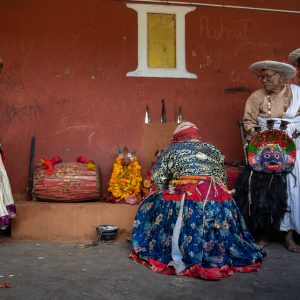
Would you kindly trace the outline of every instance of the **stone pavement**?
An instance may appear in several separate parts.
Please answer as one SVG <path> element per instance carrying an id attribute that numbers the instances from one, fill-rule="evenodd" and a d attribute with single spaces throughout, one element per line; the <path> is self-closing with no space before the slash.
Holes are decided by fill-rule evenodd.
<path id="1" fill-rule="evenodd" d="M 0 284 L 9 280 L 11 288 L 0 288 L 0 300 L 30 300 L 49 299 L 53 300 L 98 299 L 193 299 L 201 300 L 212 299 L 240 299 L 244 300 L 251 299 L 300 299 L 300 254 L 289 253 L 281 244 L 273 244 L 266 248 L 268 255 L 260 272 L 250 273 L 236 273 L 232 277 L 218 281 L 208 281 L 192 278 L 158 274 L 128 259 L 130 244 L 125 242 L 101 243 L 95 246 L 88 246 L 78 243 L 54 242 L 23 242 L 6 239 L 0 244 Z"/>

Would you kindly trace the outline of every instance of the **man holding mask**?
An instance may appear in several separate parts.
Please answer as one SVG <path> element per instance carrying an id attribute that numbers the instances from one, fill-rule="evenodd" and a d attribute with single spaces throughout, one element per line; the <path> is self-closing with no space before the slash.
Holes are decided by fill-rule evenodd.
<path id="1" fill-rule="evenodd" d="M 292 172 L 287 177 L 288 209 L 284 216 L 280 226 L 280 230 L 286 232 L 285 239 L 285 244 L 289 251 L 300 253 L 300 246 L 295 243 L 294 236 L 294 232 L 300 233 L 300 138 L 298 138 L 300 127 L 300 87 L 286 82 L 296 75 L 296 70 L 292 65 L 276 61 L 260 61 L 252 64 L 249 69 L 253 73 L 258 77 L 263 87 L 251 94 L 246 103 L 243 120 L 246 133 L 249 140 L 256 134 L 256 128 L 260 126 L 261 130 L 267 130 L 267 120 L 273 119 L 274 123 L 274 128 L 278 129 L 284 120 L 287 127 L 285 131 L 289 136 L 293 138 L 297 149 L 297 156 L 295 166 Z"/>

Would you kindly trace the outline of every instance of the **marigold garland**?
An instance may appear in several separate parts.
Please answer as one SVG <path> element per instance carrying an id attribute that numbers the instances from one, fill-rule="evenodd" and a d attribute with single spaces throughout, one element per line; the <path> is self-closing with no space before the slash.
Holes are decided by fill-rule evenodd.
<path id="1" fill-rule="evenodd" d="M 141 167 L 136 156 L 135 156 L 130 160 L 129 164 L 122 163 L 122 158 L 119 156 L 117 156 L 114 162 L 114 165 L 111 177 L 109 182 L 109 186 L 108 190 L 112 193 L 113 197 L 117 198 L 124 199 L 129 196 L 137 196 L 140 194 L 141 190 L 142 175 L 141 174 Z"/>

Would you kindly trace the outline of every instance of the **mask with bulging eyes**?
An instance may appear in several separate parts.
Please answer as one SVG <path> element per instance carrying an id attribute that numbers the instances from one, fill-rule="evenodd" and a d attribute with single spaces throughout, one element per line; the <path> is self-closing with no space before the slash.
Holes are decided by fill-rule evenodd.
<path id="1" fill-rule="evenodd" d="M 248 146 L 247 152 L 248 160 L 249 164 L 254 171 L 272 174 L 276 173 L 289 172 L 293 169 L 295 163 L 296 157 L 296 149 L 294 141 L 283 131 L 275 129 L 270 129 L 272 130 L 267 130 L 257 133 L 251 140 Z"/>
<path id="2" fill-rule="evenodd" d="M 263 150 L 260 154 L 260 162 L 262 169 L 263 172 L 270 173 L 278 173 L 282 172 L 284 163 L 284 155 L 285 155 L 282 150 L 277 146 L 279 145 L 270 145 L 263 149 Z"/>

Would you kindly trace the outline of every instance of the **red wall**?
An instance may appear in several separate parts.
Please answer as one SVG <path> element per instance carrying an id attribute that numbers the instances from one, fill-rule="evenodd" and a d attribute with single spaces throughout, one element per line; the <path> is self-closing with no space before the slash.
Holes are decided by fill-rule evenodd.
<path id="1" fill-rule="evenodd" d="M 30 140 L 32 135 L 36 135 L 36 161 L 42 156 L 60 155 L 65 161 L 74 161 L 77 156 L 84 155 L 98 162 L 102 169 L 105 191 L 118 145 L 126 145 L 141 155 L 141 140 L 146 105 L 149 106 L 153 122 L 160 122 L 161 98 L 166 98 L 167 120 L 174 122 L 178 106 L 182 107 L 184 118 L 197 124 L 206 140 L 212 142 L 222 150 L 228 160 L 242 160 L 239 130 L 236 123 L 242 116 L 245 102 L 251 92 L 260 87 L 259 82 L 248 70 L 248 66 L 257 60 L 272 59 L 286 61 L 288 52 L 300 46 L 296 31 L 300 21 L 300 14 L 295 14 L 200 6 L 186 16 L 186 57 L 188 70 L 199 75 L 197 79 L 138 78 L 126 77 L 126 73 L 137 68 L 137 16 L 135 11 L 126 7 L 125 1 L 103 0 L 0 0 L 0 55 L 6 63 L 0 78 L 0 139 L 7 153 L 6 165 L 14 192 L 25 192 L 27 183 Z M 220 1 L 221 4 L 300 10 L 298 1 Z"/>

